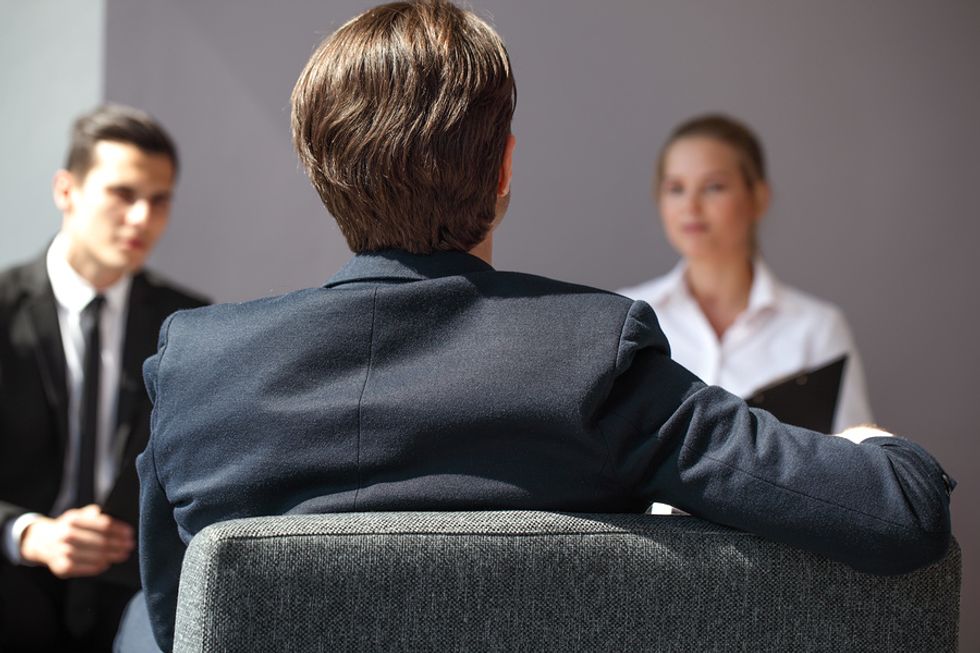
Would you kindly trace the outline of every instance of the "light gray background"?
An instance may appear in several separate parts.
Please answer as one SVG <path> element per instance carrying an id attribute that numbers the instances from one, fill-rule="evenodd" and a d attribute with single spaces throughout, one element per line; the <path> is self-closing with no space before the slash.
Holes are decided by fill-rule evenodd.
<path id="1" fill-rule="evenodd" d="M 105 0 L 0 0 L 0 226 L 0 268 L 34 254 L 41 249 L 59 227 L 61 217 L 51 201 L 51 182 L 55 169 L 62 164 L 69 139 L 69 127 L 74 116 L 96 104 L 103 97 Z"/>
<path id="2" fill-rule="evenodd" d="M 493 21 L 508 43 L 518 81 L 514 199 L 494 245 L 498 269 L 520 269 L 611 289 L 665 272 L 676 260 L 661 234 L 648 189 L 656 148 L 675 123 L 699 111 L 724 110 L 745 119 L 760 132 L 769 152 L 775 200 L 762 235 L 762 249 L 782 279 L 841 305 L 851 322 L 867 368 L 873 405 L 880 424 L 926 444 L 961 483 L 954 497 L 954 529 L 965 551 L 961 651 L 980 651 L 980 564 L 980 522 L 975 412 L 980 351 L 974 333 L 980 311 L 975 250 L 980 239 L 980 211 L 975 190 L 980 182 L 980 4 L 974 0 L 890 0 L 805 2 L 801 0 L 587 1 L 475 0 L 475 10 Z M 288 95 L 301 67 L 321 37 L 371 3 L 346 0 L 109 1 L 106 28 L 106 97 L 148 108 L 173 131 L 182 148 L 184 171 L 170 232 L 152 261 L 156 268 L 221 300 L 236 300 L 322 283 L 348 258 L 347 248 L 298 168 L 288 142 Z M 36 212 L 50 211 L 42 197 Z"/>

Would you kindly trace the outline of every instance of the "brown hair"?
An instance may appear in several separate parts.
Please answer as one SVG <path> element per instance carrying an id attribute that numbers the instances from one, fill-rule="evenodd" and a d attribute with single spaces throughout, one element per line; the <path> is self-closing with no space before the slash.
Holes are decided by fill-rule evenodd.
<path id="1" fill-rule="evenodd" d="M 130 144 L 147 153 L 166 155 L 171 160 L 175 177 L 178 169 L 178 156 L 175 144 L 161 125 L 148 114 L 135 108 L 117 104 L 105 104 L 77 118 L 72 127 L 70 144 L 64 167 L 79 180 L 83 180 L 93 165 L 93 155 L 96 144 L 101 141 L 109 141 Z"/>
<path id="2" fill-rule="evenodd" d="M 708 137 L 722 142 L 732 147 L 737 155 L 741 172 L 747 186 L 751 189 L 757 183 L 767 181 L 765 155 L 761 143 L 753 131 L 743 123 L 723 114 L 706 114 L 686 121 L 675 128 L 660 150 L 657 162 L 655 181 L 655 190 L 659 192 L 663 181 L 666 156 L 671 146 L 680 139 L 692 137 Z"/>
<path id="3" fill-rule="evenodd" d="M 302 72 L 292 92 L 292 129 L 294 145 L 313 184 L 354 252 L 399 248 L 418 254 L 438 250 L 469 250 L 484 239 L 495 217 L 497 181 L 517 96 L 507 51 L 496 32 L 477 16 L 442 0 L 382 4 L 347 22 L 319 45 Z"/>

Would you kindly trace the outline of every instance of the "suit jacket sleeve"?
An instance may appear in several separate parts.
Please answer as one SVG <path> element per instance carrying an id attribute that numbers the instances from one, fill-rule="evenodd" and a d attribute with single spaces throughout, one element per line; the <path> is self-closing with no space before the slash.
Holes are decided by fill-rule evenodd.
<path id="1" fill-rule="evenodd" d="M 617 420 L 635 427 L 619 430 L 629 442 L 617 444 L 617 468 L 642 490 L 646 498 L 675 505 L 691 514 L 837 559 L 861 571 L 882 574 L 906 573 L 943 557 L 950 539 L 948 479 L 936 461 L 922 447 L 902 438 L 872 438 L 859 443 L 783 424 L 764 410 L 749 408 L 743 400 L 717 387 L 707 387 L 670 359 L 651 307 L 639 301 L 630 308 L 620 343 L 617 377 L 613 394 Z"/>
<path id="2" fill-rule="evenodd" d="M 140 526 L 139 531 L 140 571 L 143 583 L 148 611 L 155 639 L 163 651 L 172 651 L 177 596 L 180 573 L 186 546 L 180 537 L 170 504 L 162 487 L 156 468 L 152 420 L 151 416 L 151 436 L 146 449 L 137 459 L 137 468 L 140 480 Z M 157 373 L 160 360 L 165 353 L 167 334 L 173 315 L 170 315 L 161 328 L 158 353 L 148 359 L 144 365 L 144 378 L 151 401 L 155 403 L 160 399 L 157 394 Z"/>

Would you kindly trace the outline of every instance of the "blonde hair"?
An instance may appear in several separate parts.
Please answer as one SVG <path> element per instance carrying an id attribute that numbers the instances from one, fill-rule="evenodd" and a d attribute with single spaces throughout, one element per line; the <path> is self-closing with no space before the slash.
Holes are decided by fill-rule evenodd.
<path id="1" fill-rule="evenodd" d="M 705 137 L 715 139 L 732 147 L 738 158 L 740 170 L 747 186 L 751 188 L 759 182 L 767 182 L 765 153 L 757 136 L 747 125 L 729 116 L 722 114 L 705 114 L 685 121 L 674 129 L 660 150 L 657 161 L 655 181 L 655 190 L 659 193 L 663 181 L 666 156 L 671 146 L 679 140 L 692 137 Z"/>

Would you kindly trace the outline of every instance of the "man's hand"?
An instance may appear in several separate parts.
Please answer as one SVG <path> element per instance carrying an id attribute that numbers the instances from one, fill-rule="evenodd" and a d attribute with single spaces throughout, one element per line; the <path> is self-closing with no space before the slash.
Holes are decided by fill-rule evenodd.
<path id="1" fill-rule="evenodd" d="M 55 519 L 40 516 L 26 528 L 21 539 L 20 550 L 23 561 L 45 565 L 58 578 L 80 577 L 97 575 L 108 569 L 111 564 L 122 562 L 128 558 L 135 546 L 133 528 L 126 523 L 103 514 L 97 505 L 91 504 L 82 508 L 68 510 Z"/>

